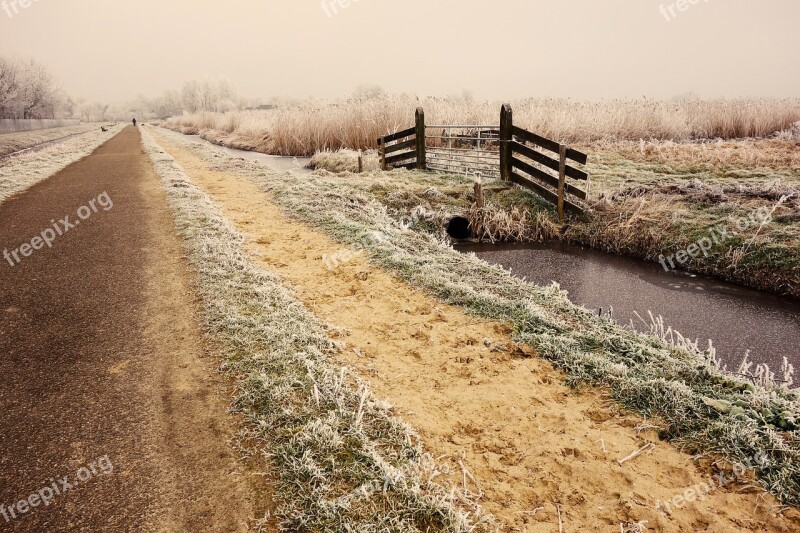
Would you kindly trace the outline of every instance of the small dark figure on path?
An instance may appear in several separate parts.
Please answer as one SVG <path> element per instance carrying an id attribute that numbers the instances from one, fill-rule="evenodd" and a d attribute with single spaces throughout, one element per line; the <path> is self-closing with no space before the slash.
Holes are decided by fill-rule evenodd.
<path id="1" fill-rule="evenodd" d="M 134 117 L 132 121 L 134 127 L 136 127 L 137 123 L 137 121 Z"/>

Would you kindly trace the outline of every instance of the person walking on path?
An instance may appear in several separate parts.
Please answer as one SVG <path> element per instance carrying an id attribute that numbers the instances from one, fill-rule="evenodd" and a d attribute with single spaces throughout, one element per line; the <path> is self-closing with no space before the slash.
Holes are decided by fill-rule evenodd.
<path id="1" fill-rule="evenodd" d="M 135 117 L 134 117 L 132 121 L 134 127 L 136 127 L 137 123 L 137 121 Z"/>

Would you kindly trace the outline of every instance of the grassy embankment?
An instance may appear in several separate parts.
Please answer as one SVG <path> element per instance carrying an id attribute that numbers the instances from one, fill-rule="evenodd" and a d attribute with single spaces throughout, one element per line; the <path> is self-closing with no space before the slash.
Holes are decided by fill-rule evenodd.
<path id="1" fill-rule="evenodd" d="M 528 192 L 489 185 L 488 209 L 475 214 L 473 222 L 481 236 L 499 240 L 530 240 L 561 239 L 704 274 L 784 295 L 800 297 L 800 130 L 800 100 L 767 101 L 642 101 L 593 104 L 555 100 L 533 101 L 515 103 L 515 123 L 544 135 L 574 144 L 592 154 L 587 169 L 591 176 L 590 204 L 593 212 L 585 219 L 572 219 L 563 227 L 556 224 L 552 209 Z M 365 101 L 349 101 L 334 107 L 308 103 L 277 111 L 192 115 L 170 120 L 165 126 L 186 133 L 198 133 L 212 142 L 271 153 L 301 155 L 316 153 L 313 165 L 336 172 L 355 171 L 357 158 L 354 148 L 371 149 L 378 135 L 407 126 L 414 105 L 425 105 L 430 120 L 447 123 L 496 123 L 497 105 L 468 103 L 451 100 L 392 97 Z M 403 176 L 408 183 L 403 198 L 382 198 L 391 208 L 410 211 L 419 207 L 468 213 L 473 199 L 470 186 L 442 179 L 439 197 L 424 196 L 429 177 L 412 172 Z M 368 150 L 365 155 L 365 168 L 374 180 L 377 156 Z M 677 256 L 683 251 L 693 252 L 680 263 Z M 770 213 L 770 223 L 755 215 Z M 720 238 L 720 227 L 727 229 L 728 238 Z M 695 244 L 703 242 L 705 249 L 700 253 Z"/>
<path id="2" fill-rule="evenodd" d="M 0 203 L 27 189 L 33 185 L 48 178 L 72 163 L 88 155 L 99 146 L 121 131 L 124 125 L 118 125 L 103 133 L 99 127 L 93 127 L 88 132 L 70 137 L 64 141 L 35 152 L 28 152 L 0 160 Z M 9 134 L 16 138 L 19 134 Z"/>
<path id="3" fill-rule="evenodd" d="M 12 133 L 0 134 L 0 157 L 33 147 L 45 143 L 53 141 L 73 135 L 101 128 L 98 124 L 81 124 L 76 126 Z"/>
<path id="4" fill-rule="evenodd" d="M 589 205 L 593 208 L 587 217 L 571 217 L 564 226 L 559 225 L 553 208 L 531 193 L 493 181 L 486 181 L 488 207 L 480 211 L 470 210 L 474 200 L 471 186 L 443 175 L 438 177 L 441 196 L 426 195 L 431 173 L 409 172 L 404 175 L 404 197 L 388 196 L 381 199 L 389 206 L 410 215 L 415 209 L 471 214 L 474 230 L 484 239 L 502 241 L 530 241 L 560 239 L 619 254 L 661 263 L 667 267 L 710 275 L 756 288 L 800 298 L 800 144 L 789 139 L 719 141 L 711 143 L 596 143 L 586 149 L 592 154 L 587 169 L 591 176 Z M 357 168 L 357 153 L 349 150 L 314 155 L 312 165 L 321 169 L 353 173 Z M 373 151 L 364 154 L 367 169 L 377 166 L 377 157 Z M 680 264 L 677 253 L 688 250 L 694 253 Z M 371 170 L 365 179 L 373 180 L 377 174 Z"/>
<path id="5" fill-rule="evenodd" d="M 234 407 L 250 421 L 250 439 L 261 444 L 259 451 L 267 456 L 274 470 L 279 521 L 286 531 L 482 531 L 486 526 L 478 508 L 465 494 L 445 491 L 435 480 L 439 474 L 434 460 L 424 453 L 413 430 L 393 415 L 389 406 L 374 397 L 367 384 L 333 363 L 336 346 L 328 335 L 329 328 L 308 312 L 279 278 L 256 267 L 244 252 L 244 238 L 229 223 L 209 198 L 188 179 L 179 165 L 144 131 L 144 146 L 164 184 L 179 229 L 186 241 L 197 276 L 197 289 L 205 305 L 206 327 L 225 359 L 222 367 L 236 380 L 237 390 Z"/>
<path id="6" fill-rule="evenodd" d="M 291 214 L 329 233 L 343 243 L 361 246 L 375 263 L 397 274 L 409 283 L 475 315 L 511 324 L 516 339 L 531 346 L 537 353 L 565 371 L 571 386 L 589 384 L 606 388 L 619 404 L 662 425 L 661 436 L 696 454 L 710 454 L 752 468 L 764 488 L 789 505 L 800 505 L 800 403 L 796 395 L 773 382 L 792 377 L 788 369 L 776 376 L 763 367 L 756 370 L 753 383 L 722 371 L 711 352 L 701 352 L 689 343 L 679 340 L 674 345 L 659 337 L 656 326 L 651 337 L 638 334 L 577 307 L 552 288 L 537 287 L 472 257 L 458 254 L 428 230 L 437 223 L 436 215 L 423 215 L 409 227 L 399 221 L 419 199 L 437 199 L 442 207 L 460 201 L 447 193 L 448 188 L 470 189 L 470 180 L 424 173 L 411 177 L 408 172 L 374 173 L 369 177 L 349 175 L 321 175 L 312 177 L 275 173 L 256 165 L 219 154 L 197 144 L 191 148 L 216 168 L 252 178 Z M 505 195 L 525 195 L 518 191 L 504 191 Z"/>

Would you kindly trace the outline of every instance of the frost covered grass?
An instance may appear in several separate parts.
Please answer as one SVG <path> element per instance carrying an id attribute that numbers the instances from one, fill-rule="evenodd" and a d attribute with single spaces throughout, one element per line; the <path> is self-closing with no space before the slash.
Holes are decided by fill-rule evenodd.
<path id="1" fill-rule="evenodd" d="M 563 233 L 563 238 L 610 252 L 655 261 L 683 249 L 715 228 L 723 227 L 736 232 L 732 238 L 718 245 L 707 255 L 692 258 L 682 267 L 687 271 L 710 275 L 759 289 L 800 298 L 800 142 L 780 139 L 745 140 L 704 143 L 619 143 L 611 147 L 601 147 L 592 154 L 587 170 L 591 176 L 591 214 L 586 220 L 573 222 Z M 738 221 L 759 210 L 772 211 L 772 222 L 765 225 L 738 226 Z"/>
<path id="2" fill-rule="evenodd" d="M 178 164 L 161 149 L 145 129 L 144 146 L 162 180 L 197 275 L 197 289 L 204 303 L 207 331 L 222 353 L 224 370 L 236 380 L 235 408 L 250 421 L 250 435 L 259 440 L 276 476 L 276 490 L 279 503 L 278 517 L 284 530 L 373 532 L 394 531 L 481 531 L 490 527 L 475 504 L 457 491 L 448 492 L 435 481 L 438 474 L 435 462 L 425 453 L 413 431 L 393 415 L 391 408 L 373 396 L 368 387 L 345 368 L 334 367 L 333 359 L 337 346 L 326 336 L 326 327 L 307 311 L 277 277 L 254 266 L 243 252 L 243 238 L 229 223 L 207 196 L 190 182 Z"/>
<path id="3" fill-rule="evenodd" d="M 176 131 L 203 135 L 206 140 L 232 142 L 259 151 L 279 155 L 310 156 L 319 151 L 349 149 L 376 149 L 376 138 L 413 125 L 414 109 L 423 106 L 429 124 L 499 124 L 500 103 L 480 102 L 462 98 L 419 97 L 412 95 L 386 95 L 370 98 L 353 98 L 335 103 L 312 100 L 290 103 L 271 111 L 235 111 L 227 113 L 195 113 L 169 119 L 164 125 Z M 662 140 L 681 141 L 697 139 L 764 137 L 791 130 L 793 124 L 800 120 L 800 99 L 670 100 L 619 100 L 592 102 L 563 99 L 526 99 L 513 102 L 515 125 L 568 144 L 585 144 L 600 141 L 644 141 Z"/>
<path id="4" fill-rule="evenodd" d="M 106 132 L 102 132 L 98 126 L 95 131 L 79 135 L 39 151 L 27 153 L 0 160 L 0 203 L 13 196 L 50 177 L 71 164 L 92 153 L 95 149 L 121 131 L 124 126 L 120 125 L 110 129 Z"/>
<path id="5" fill-rule="evenodd" d="M 758 289 L 800 298 L 800 142 L 776 139 L 695 143 L 601 143 L 592 151 L 587 169 L 591 177 L 589 205 L 592 209 L 587 217 L 571 217 L 565 227 L 558 224 L 553 207 L 518 189 L 497 190 L 487 194 L 488 209 L 472 210 L 473 228 L 477 236 L 492 240 L 528 241 L 555 238 L 614 253 L 656 262 L 690 246 L 716 228 L 724 227 L 736 232 L 735 236 L 715 245 L 708 253 L 691 258 L 678 267 L 691 272 L 713 276 Z M 407 202 L 409 210 L 421 204 L 430 209 L 436 209 L 441 199 L 420 197 L 430 181 L 422 179 L 423 173 L 411 172 L 397 177 L 406 183 L 409 195 L 418 197 L 418 204 Z M 466 215 L 474 200 L 463 180 L 452 176 L 451 184 L 460 183 L 460 190 L 443 189 L 454 209 Z M 335 152 L 320 158 L 316 167 L 335 172 L 354 171 L 347 157 Z M 762 226 L 737 227 L 737 222 L 760 209 L 772 211 L 773 221 Z M 368 177 L 371 183 L 380 183 L 374 172 Z"/>
<path id="6" fill-rule="evenodd" d="M 547 231 L 556 217 L 553 209 L 527 195 L 501 193 L 488 200 L 497 208 L 474 214 L 476 225 L 487 238 L 528 240 L 550 236 L 613 253 L 656 262 L 687 248 L 716 226 L 727 226 L 757 209 L 776 205 L 771 193 L 779 189 L 792 197 L 775 212 L 775 222 L 754 231 L 746 230 L 706 254 L 690 258 L 676 268 L 800 299 L 800 188 L 800 99 L 776 100 L 698 100 L 664 101 L 644 100 L 592 103 L 563 100 L 526 100 L 514 103 L 515 123 L 543 135 L 580 146 L 591 155 L 588 162 L 590 215 L 584 219 L 573 218 L 559 231 Z M 199 134 L 208 140 L 233 147 L 240 146 L 269 153 L 314 155 L 312 167 L 333 172 L 355 172 L 358 166 L 354 148 L 373 148 L 378 136 L 407 127 L 417 105 L 425 106 L 428 123 L 497 123 L 498 104 L 450 99 L 386 96 L 369 99 L 352 99 L 333 105 L 322 102 L 301 102 L 275 110 L 189 115 L 166 122 L 172 130 Z M 377 167 L 375 151 L 365 152 L 365 170 Z M 468 213 L 470 204 L 460 206 L 461 213 Z M 418 172 L 408 175 L 418 181 Z"/>
<path id="7" fill-rule="evenodd" d="M 361 245 L 373 262 L 401 276 L 405 281 L 473 314 L 513 325 L 515 339 L 526 343 L 565 372 L 567 382 L 573 386 L 592 385 L 607 388 L 615 400 L 632 411 L 659 422 L 662 436 L 689 452 L 720 457 L 734 464 L 750 465 L 763 487 L 788 505 L 800 506 L 800 401 L 796 393 L 780 383 L 793 377 L 790 367 L 776 377 L 766 369 L 741 368 L 752 377 L 735 376 L 719 366 L 712 350 L 705 351 L 654 326 L 653 335 L 644 335 L 622 328 L 610 320 L 571 304 L 557 287 L 540 287 L 518 279 L 472 255 L 462 255 L 423 228 L 402 224 L 384 202 L 395 186 L 401 196 L 407 193 L 407 180 L 396 180 L 396 173 L 383 174 L 370 184 L 344 176 L 298 176 L 288 173 L 276 173 L 258 165 L 235 159 L 193 143 L 188 147 L 218 170 L 237 173 L 255 180 L 290 215 L 309 222 L 344 243 Z M 187 143 L 179 135 L 164 133 L 179 143 Z M 441 178 L 424 176 L 428 184 Z M 429 198 L 441 194 L 428 188 Z"/>
<path id="8" fill-rule="evenodd" d="M 377 150 L 369 150 L 360 154 L 357 150 L 342 149 L 335 151 L 328 150 L 317 152 L 312 158 L 308 168 L 317 169 L 321 169 L 336 173 L 345 172 L 355 173 L 359 171 L 359 155 L 361 155 L 362 167 L 362 171 L 374 171 L 380 169 L 380 161 Z"/>
<path id="9" fill-rule="evenodd" d="M 99 124 L 81 124 L 77 126 L 30 131 L 15 133 L 0 134 L 0 157 L 1 157 L 45 143 L 96 129 L 101 129 Z"/>

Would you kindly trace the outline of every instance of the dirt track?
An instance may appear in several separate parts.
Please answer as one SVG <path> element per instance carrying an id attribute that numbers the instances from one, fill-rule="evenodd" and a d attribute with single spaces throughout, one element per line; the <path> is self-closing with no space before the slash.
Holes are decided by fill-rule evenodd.
<path id="1" fill-rule="evenodd" d="M 214 370 L 215 362 L 205 354 L 187 269 L 162 190 L 140 145 L 139 131 L 130 126 L 89 156 L 0 206 L 0 251 L 16 249 L 68 214 L 74 224 L 79 209 L 106 191 L 114 208 L 101 209 L 54 241 L 13 266 L 0 257 L 0 503 L 0 529 L 15 531 L 243 531 L 265 512 L 268 499 L 262 478 L 237 460 L 230 441 L 235 434 L 235 420 L 227 412 L 228 385 Z M 92 475 L 49 502 L 21 513 L 15 503 L 67 476 L 75 483 L 79 469 L 104 456 Z"/>
<path id="2" fill-rule="evenodd" d="M 475 476 L 468 487 L 484 494 L 479 503 L 499 520 L 505 531 L 556 532 L 562 520 L 566 531 L 620 531 L 620 523 L 646 523 L 647 531 L 769 531 L 782 532 L 797 531 L 798 517 L 796 510 L 775 516 L 775 501 L 737 483 L 727 483 L 702 499 L 665 514 L 658 511 L 656 505 L 708 480 L 711 470 L 707 460 L 697 461 L 661 440 L 645 420 L 618 411 L 604 392 L 590 388 L 578 393 L 562 385 L 565 375 L 512 341 L 506 326 L 477 319 L 416 290 L 358 256 L 329 271 L 322 257 L 342 251 L 344 247 L 313 228 L 288 217 L 254 181 L 209 165 L 170 137 L 156 133 L 156 141 L 181 165 L 188 177 L 214 200 L 245 239 L 248 252 L 256 263 L 280 276 L 318 318 L 342 329 L 337 340 L 348 343 L 338 361 L 356 370 L 380 398 L 387 399 L 420 434 L 427 448 L 452 475 L 439 478 L 446 483 L 468 484 L 462 465 Z M 622 465 L 617 461 L 650 442 L 653 449 Z"/>

